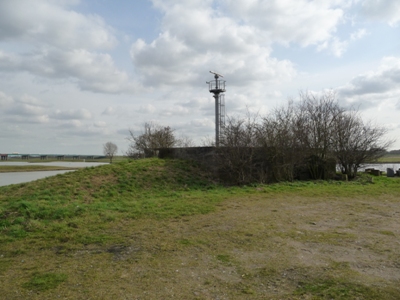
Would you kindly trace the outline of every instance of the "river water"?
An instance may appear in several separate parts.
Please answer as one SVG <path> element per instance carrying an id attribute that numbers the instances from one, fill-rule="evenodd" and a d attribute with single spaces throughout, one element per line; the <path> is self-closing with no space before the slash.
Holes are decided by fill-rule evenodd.
<path id="1" fill-rule="evenodd" d="M 65 173 L 68 172 L 72 172 L 69 170 L 61 170 L 59 171 L 43 171 L 21 172 L 14 172 L 0 173 L 0 186 L 4 186 L 8 185 L 21 183 L 33 181 L 47 177 Z"/>
<path id="2" fill-rule="evenodd" d="M 47 177 L 65 173 L 73 171 L 74 170 L 61 170 L 57 171 L 43 171 L 21 172 L 12 172 L 0 173 L 0 186 L 5 186 L 7 185 L 28 182 L 40 179 Z M 50 166 L 55 166 L 77 168 L 97 166 L 107 164 L 107 163 L 81 162 L 48 162 L 40 163 L 18 162 L 12 162 L 8 161 L 6 162 L 0 162 L 0 166 L 8 165 L 9 166 L 13 165 L 14 166 L 39 165 Z"/>
<path id="3" fill-rule="evenodd" d="M 400 169 L 400 164 L 386 163 L 375 163 L 373 164 L 368 164 L 359 169 L 361 170 L 359 171 L 363 171 L 368 168 L 374 168 L 374 169 L 386 172 L 387 170 L 387 168 L 391 168 L 395 171 Z"/>
<path id="4" fill-rule="evenodd" d="M 69 162 L 61 161 L 43 162 L 38 162 L 32 163 L 28 162 L 4 161 L 0 161 L 0 166 L 20 166 L 37 165 L 50 166 L 71 167 L 75 167 L 79 168 L 84 167 L 89 167 L 103 165 L 107 164 L 109 163 L 88 162 Z"/>

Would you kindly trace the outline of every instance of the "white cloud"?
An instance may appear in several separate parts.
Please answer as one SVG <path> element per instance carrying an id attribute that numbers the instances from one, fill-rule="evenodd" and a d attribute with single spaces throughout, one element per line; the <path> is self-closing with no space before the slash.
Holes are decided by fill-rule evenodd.
<path id="1" fill-rule="evenodd" d="M 392 26 L 397 25 L 400 21 L 400 2 L 397 0 L 364 0 L 362 3 L 362 13 L 368 17 L 372 19 L 381 21 L 386 22 Z"/>
<path id="2" fill-rule="evenodd" d="M 60 123 L 58 127 L 63 129 L 67 129 L 71 128 L 73 129 L 77 128 L 81 128 L 83 125 L 82 121 L 75 119 L 71 119 L 73 120 L 68 120 L 62 123 Z"/>
<path id="3" fill-rule="evenodd" d="M 11 104 L 13 101 L 12 97 L 11 97 L 7 95 L 3 92 L 0 91 L 0 109 L 3 109 Z"/>
<path id="4" fill-rule="evenodd" d="M 150 114 L 155 112 L 156 110 L 155 106 L 154 106 L 150 104 L 145 104 L 147 105 L 141 105 L 138 110 L 139 113 Z"/>
<path id="5" fill-rule="evenodd" d="M 82 90 L 103 93 L 133 93 L 140 90 L 140 85 L 136 82 L 125 72 L 120 70 L 116 67 L 113 59 L 109 53 L 96 52 L 100 50 L 110 50 L 116 45 L 117 41 L 112 28 L 105 23 L 98 15 L 84 15 L 72 10 L 71 6 L 77 4 L 77 1 L 27 0 L 6 0 L 0 2 L 0 42 L 7 43 L 12 46 L 8 52 L 0 47 L 0 72 L 18 72 L 25 71 L 35 76 L 43 77 L 60 80 L 67 80 L 76 84 Z"/>
<path id="6" fill-rule="evenodd" d="M 362 28 L 363 29 L 359 29 L 351 34 L 350 39 L 353 41 L 360 39 L 367 35 L 367 33 L 366 29 Z"/>
<path id="7" fill-rule="evenodd" d="M 41 107 L 29 104 L 23 103 L 16 103 L 13 107 L 13 108 L 7 110 L 7 114 L 23 116 L 41 115 L 44 113 L 44 109 Z"/>
<path id="8" fill-rule="evenodd" d="M 2 0 L 0 4 L 0 40 L 22 41 L 36 45 L 50 45 L 60 47 L 64 49 L 85 48 L 108 48 L 113 47 L 116 43 L 116 39 L 113 34 L 111 29 L 99 16 L 95 15 L 86 16 L 69 9 L 71 5 L 76 4 L 76 1 L 27 0 Z"/>
<path id="9" fill-rule="evenodd" d="M 44 104 L 35 97 L 31 95 L 25 94 L 24 94 L 16 100 L 18 101 L 16 102 L 27 104 L 40 106 L 44 106 L 42 105 Z"/>
<path id="10" fill-rule="evenodd" d="M 387 57 L 382 60 L 381 65 L 377 71 L 371 71 L 367 73 L 359 75 L 351 80 L 348 84 L 337 89 L 340 96 L 350 103 L 354 104 L 362 109 L 369 108 L 373 106 L 382 105 L 388 101 L 393 102 L 393 99 L 400 99 L 400 88 L 399 84 L 400 80 L 400 57 Z"/>
<path id="11" fill-rule="evenodd" d="M 102 113 L 102 115 L 105 115 L 110 116 L 115 114 L 115 109 L 112 107 L 107 107 Z"/>
<path id="12" fill-rule="evenodd" d="M 213 121 L 208 118 L 204 118 L 202 119 L 195 119 L 191 121 L 190 120 L 190 124 L 196 127 L 206 127 L 213 128 L 215 126 Z"/>
<path id="13" fill-rule="evenodd" d="M 156 7 L 163 10 L 164 16 L 161 26 L 161 32 L 158 38 L 148 44 L 139 38 L 132 46 L 131 53 L 133 62 L 137 70 L 142 76 L 142 81 L 154 86 L 163 85 L 195 85 L 204 80 L 204 76 L 210 69 L 223 70 L 225 75 L 232 79 L 231 83 L 237 85 L 246 85 L 253 81 L 274 82 L 291 78 L 296 73 L 293 66 L 289 61 L 270 58 L 271 51 L 270 42 L 266 40 L 263 32 L 253 26 L 244 25 L 213 10 L 210 1 L 188 1 L 177 3 L 173 1 L 153 1 Z"/>
<path id="14" fill-rule="evenodd" d="M 98 121 L 93 124 L 95 126 L 93 127 L 100 128 L 105 128 L 107 127 L 107 123 L 103 121 Z"/>
<path id="15" fill-rule="evenodd" d="M 337 57 L 341 57 L 346 51 L 348 46 L 348 42 L 347 41 L 343 41 L 336 37 L 335 37 L 330 40 L 323 43 L 324 44 L 319 45 L 317 49 L 318 51 L 327 50 Z"/>
<path id="16" fill-rule="evenodd" d="M 235 17 L 240 19 L 247 24 L 254 26 L 272 43 L 277 42 L 286 44 L 291 43 L 297 43 L 303 46 L 313 45 L 322 43 L 330 39 L 335 31 L 338 25 L 342 20 L 345 11 L 337 5 L 343 5 L 343 1 L 318 1 L 296 0 L 279 1 L 247 0 L 222 0 L 227 8 Z"/>
<path id="17" fill-rule="evenodd" d="M 189 115 L 191 111 L 189 108 L 179 105 L 174 105 L 173 107 L 169 107 L 162 110 L 161 113 L 162 116 L 179 116 Z"/>
<path id="18" fill-rule="evenodd" d="M 88 110 L 84 109 L 79 109 L 75 110 L 56 110 L 51 116 L 52 118 L 60 120 L 84 120 L 91 119 L 92 115 Z"/>
<path id="19" fill-rule="evenodd" d="M 40 114 L 35 111 L 33 111 L 29 108 L 23 108 L 19 107 L 18 111 L 14 111 L 10 110 L 7 115 L 3 117 L 3 121 L 5 121 L 5 123 L 24 124 L 39 124 L 48 123 L 49 119 L 48 115 L 42 114 Z"/>
<path id="20" fill-rule="evenodd" d="M 17 55 L 0 53 L 0 66 L 5 70 L 17 72 L 18 71 L 27 71 L 32 74 L 48 78 L 57 79 L 66 78 L 76 82 L 81 89 L 95 92 L 112 93 L 132 93 L 140 89 L 140 85 L 132 80 L 127 73 L 118 70 L 115 66 L 112 57 L 108 54 L 94 53 L 81 49 L 67 51 L 56 49 L 48 50 L 38 51 L 29 55 Z"/>
<path id="21" fill-rule="evenodd" d="M 63 121 L 71 122 L 76 125 L 75 121 L 92 119 L 92 113 L 85 109 L 72 109 L 62 110 L 58 109 L 53 112 L 49 105 L 45 104 L 40 100 L 28 94 L 23 94 L 22 96 L 14 97 L 9 96 L 2 92 L 0 92 L 0 108 L 1 106 L 0 115 L 1 119 L 11 122 L 23 124 L 24 123 L 28 124 L 33 123 L 48 123 L 52 120 L 53 124 L 58 124 L 57 121 L 65 122 Z"/>
<path id="22" fill-rule="evenodd" d="M 0 106 L 1 108 L 0 115 L 3 120 L 9 123 L 25 123 L 29 124 L 34 123 L 45 123 L 49 122 L 49 117 L 47 113 L 47 108 L 38 100 L 34 97 L 30 95 L 25 94 L 17 98 L 9 96 L 2 92 L 0 92 Z"/>
<path id="23" fill-rule="evenodd" d="M 5 71 L 13 71 L 17 69 L 21 65 L 20 58 L 16 55 L 12 53 L 6 53 L 0 50 L 0 70 L 4 72 Z"/>
<path id="24" fill-rule="evenodd" d="M 352 79 L 350 83 L 340 89 L 341 94 L 348 95 L 361 95 L 375 93 L 379 94 L 393 90 L 400 90 L 399 84 L 400 80 L 400 58 L 392 57 L 387 57 L 382 60 L 382 63 L 378 71 L 362 74 Z"/>

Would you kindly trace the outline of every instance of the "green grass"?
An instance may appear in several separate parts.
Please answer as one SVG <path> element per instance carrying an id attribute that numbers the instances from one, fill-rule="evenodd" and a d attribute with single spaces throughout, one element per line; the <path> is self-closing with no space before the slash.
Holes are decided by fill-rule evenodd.
<path id="1" fill-rule="evenodd" d="M 79 243 L 87 243 L 102 242 L 108 239 L 106 235 L 98 237 L 99 233 L 106 227 L 108 222 L 126 218 L 136 219 L 146 217 L 157 218 L 169 218 L 210 212 L 223 197 L 217 197 L 222 187 L 215 186 L 204 174 L 199 168 L 187 162 L 179 161 L 166 161 L 155 159 L 150 160 L 128 161 L 104 166 L 81 169 L 73 173 L 59 175 L 30 183 L 8 186 L 0 188 L 0 241 L 4 242 L 27 237 L 33 238 L 51 235 L 52 239 L 67 235 L 69 240 L 73 240 Z M 87 236 L 84 240 L 79 233 L 82 228 L 95 227 L 86 232 Z"/>
<path id="2" fill-rule="evenodd" d="M 54 273 L 46 273 L 42 274 L 38 273 L 34 273 L 29 281 L 24 284 L 23 286 L 24 288 L 33 290 L 38 291 L 43 291 L 56 288 L 57 286 L 67 280 L 67 276 L 66 274 Z"/>
<path id="3" fill-rule="evenodd" d="M 372 289 L 357 285 L 346 282 L 339 282 L 336 280 L 317 280 L 310 283 L 300 283 L 301 287 L 296 290 L 295 294 L 302 295 L 310 295 L 314 298 L 321 299 L 356 299 L 361 296 L 368 294 L 371 295 L 371 299 L 376 299 L 376 292 Z"/>
<path id="4" fill-rule="evenodd" d="M 308 282 L 300 282 L 299 287 L 293 294 L 303 296 L 303 297 L 308 296 L 306 299 L 361 299 L 369 300 L 378 299 L 398 299 L 398 291 L 391 289 L 383 291 L 379 288 L 375 288 L 356 283 L 348 279 L 341 278 L 337 279 L 333 278 L 328 278 L 326 279 L 318 279 Z"/>
<path id="5" fill-rule="evenodd" d="M 228 255 L 224 254 L 220 254 L 216 256 L 216 259 L 221 262 L 225 264 L 229 264 L 231 261 L 231 257 Z"/>
<path id="6" fill-rule="evenodd" d="M 175 299 L 180 292 L 185 298 L 212 299 L 223 295 L 229 299 L 256 299 L 268 295 L 281 299 L 394 299 L 399 291 L 396 284 L 389 280 L 378 286 L 373 286 L 375 280 L 352 269 L 353 260 L 336 262 L 337 258 L 328 256 L 338 250 L 349 249 L 347 253 L 367 253 L 374 259 L 364 264 L 371 266 L 379 255 L 377 264 L 397 268 L 398 256 L 394 244 L 398 233 L 395 227 L 389 227 L 396 219 L 393 213 L 398 211 L 400 178 L 360 176 L 357 180 L 347 182 L 333 181 L 313 181 L 228 187 L 218 184 L 209 173 L 190 161 L 147 159 L 143 160 L 126 160 L 108 165 L 80 169 L 76 171 L 27 183 L 0 187 L 0 275 L 4 282 L 4 289 L 9 299 L 18 299 L 13 293 L 17 290 L 24 294 L 19 298 L 52 299 L 56 297 L 88 299 L 134 297 L 153 299 Z M 309 253 L 312 261 L 320 260 L 314 267 L 306 266 L 301 258 Z M 147 291 L 153 291 L 154 295 L 148 297 Z"/>
<path id="7" fill-rule="evenodd" d="M 386 155 L 382 157 L 377 161 L 380 163 L 400 163 L 400 155 L 393 155 L 390 154 Z"/>
<path id="8" fill-rule="evenodd" d="M 48 237 L 52 239 L 72 241 L 85 244 L 106 242 L 113 239 L 107 234 L 99 234 L 107 229 L 107 224 L 126 218 L 131 219 L 150 218 L 161 219 L 203 214 L 213 211 L 218 203 L 232 195 L 265 194 L 296 195 L 310 197 L 351 197 L 364 193 L 371 195 L 393 194 L 398 192 L 398 180 L 381 177 L 374 178 L 373 183 L 363 177 L 355 181 L 347 182 L 331 181 L 279 183 L 270 185 L 237 187 L 226 187 L 213 183 L 212 178 L 203 170 L 189 162 L 174 160 L 147 159 L 147 160 L 124 161 L 109 165 L 81 169 L 74 172 L 55 176 L 34 182 L 8 186 L 0 188 L 0 242 L 8 242 L 18 239 Z M 84 230 L 85 238 L 81 237 Z"/>

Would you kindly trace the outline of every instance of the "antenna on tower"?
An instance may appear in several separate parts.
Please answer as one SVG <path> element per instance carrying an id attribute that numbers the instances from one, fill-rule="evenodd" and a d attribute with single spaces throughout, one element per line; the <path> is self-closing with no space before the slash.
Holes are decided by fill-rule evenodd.
<path id="1" fill-rule="evenodd" d="M 220 74 L 213 71 L 208 71 L 218 77 L 224 77 L 224 76 Z"/>
<path id="2" fill-rule="evenodd" d="M 214 71 L 210 71 L 214 76 L 215 80 L 205 83 L 209 84 L 209 92 L 214 94 L 215 102 L 215 143 L 216 147 L 219 147 L 220 135 L 220 128 L 223 128 L 225 125 L 225 100 L 224 96 L 225 88 L 225 80 L 219 80 L 220 77 L 224 76 Z"/>

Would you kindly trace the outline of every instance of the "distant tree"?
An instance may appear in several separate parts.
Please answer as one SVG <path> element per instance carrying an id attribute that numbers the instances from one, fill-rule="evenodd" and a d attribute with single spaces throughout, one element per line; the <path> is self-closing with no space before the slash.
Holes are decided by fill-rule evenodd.
<path id="1" fill-rule="evenodd" d="M 188 147 L 194 147 L 195 145 L 195 144 L 191 138 L 187 136 L 183 135 L 182 135 L 178 138 L 177 139 L 175 145 L 177 147 L 187 148 Z"/>
<path id="2" fill-rule="evenodd" d="M 131 130 L 129 130 L 129 135 L 127 139 L 131 142 L 126 153 L 127 156 L 132 158 L 147 157 L 151 157 L 156 155 L 156 150 L 162 148 L 171 148 L 177 145 L 179 141 L 175 136 L 172 128 L 168 126 L 164 127 L 155 123 L 150 122 L 144 124 L 144 129 L 141 134 L 137 135 Z"/>
<path id="3" fill-rule="evenodd" d="M 215 147 L 215 138 L 216 137 L 206 136 L 202 138 L 201 142 L 201 146 L 204 147 Z"/>
<path id="4" fill-rule="evenodd" d="M 103 145 L 103 152 L 105 156 L 109 157 L 110 161 L 111 164 L 112 162 L 112 160 L 115 154 L 117 153 L 118 149 L 117 145 L 111 142 L 108 142 Z"/>
<path id="5" fill-rule="evenodd" d="M 392 150 L 387 152 L 386 154 L 393 155 L 400 155 L 400 149 L 396 150 Z"/>

